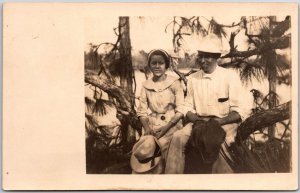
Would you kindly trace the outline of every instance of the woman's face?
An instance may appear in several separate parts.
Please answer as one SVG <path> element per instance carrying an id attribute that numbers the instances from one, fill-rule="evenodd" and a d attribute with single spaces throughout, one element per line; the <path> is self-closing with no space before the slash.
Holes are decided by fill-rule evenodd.
<path id="1" fill-rule="evenodd" d="M 153 74 L 154 77 L 160 77 L 165 74 L 166 70 L 167 70 L 165 61 L 163 56 L 159 55 L 153 55 L 152 57 L 151 55 L 150 64 L 150 69 Z"/>

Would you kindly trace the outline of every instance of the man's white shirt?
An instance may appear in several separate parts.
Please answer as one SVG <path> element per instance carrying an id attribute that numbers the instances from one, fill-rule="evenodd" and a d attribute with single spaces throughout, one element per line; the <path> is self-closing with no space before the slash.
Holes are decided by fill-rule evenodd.
<path id="1" fill-rule="evenodd" d="M 217 116 L 221 118 L 226 116 L 232 111 L 236 111 L 241 115 L 242 119 L 244 118 L 243 113 L 241 101 L 239 97 L 239 92 L 243 91 L 241 81 L 238 75 L 235 71 L 217 66 L 214 72 L 210 74 L 205 74 L 202 70 L 193 74 L 188 78 L 187 89 L 187 95 L 185 99 L 185 114 L 189 111 L 196 113 L 201 116 Z"/>

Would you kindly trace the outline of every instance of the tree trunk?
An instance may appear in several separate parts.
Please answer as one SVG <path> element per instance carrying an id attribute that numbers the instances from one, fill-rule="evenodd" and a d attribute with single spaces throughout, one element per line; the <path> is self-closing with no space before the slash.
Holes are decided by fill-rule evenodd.
<path id="1" fill-rule="evenodd" d="M 120 85 L 123 89 L 124 91 L 128 93 L 129 94 L 125 96 L 127 101 L 129 101 L 131 106 L 131 109 L 134 109 L 134 105 L 135 101 L 134 97 L 133 86 L 134 71 L 132 65 L 131 51 L 130 30 L 129 21 L 129 17 L 119 17 L 119 25 L 120 45 L 119 49 L 121 64 L 119 71 L 120 69 Z M 121 116 L 120 120 L 122 125 L 122 140 L 124 143 L 124 150 L 127 151 L 131 148 L 131 144 L 135 143 L 135 138 L 134 133 L 131 126 L 130 127 L 129 122 L 127 118 L 123 116 L 123 119 Z M 123 106 L 123 104 L 119 105 Z"/>
<path id="2" fill-rule="evenodd" d="M 274 50 L 266 52 L 267 56 L 267 61 L 266 67 L 268 71 L 269 92 L 269 105 L 268 103 L 269 109 L 273 109 L 276 105 L 276 92 L 277 74 L 277 70 L 275 66 L 276 58 L 276 54 Z M 268 128 L 268 134 L 270 137 L 274 137 L 275 135 L 275 127 L 274 125 L 270 125 Z M 269 20 L 270 23 L 269 24 L 270 34 L 273 27 L 273 22 L 277 19 L 273 16 L 271 16 Z M 271 34 L 270 35 L 271 37 Z"/>
<path id="3" fill-rule="evenodd" d="M 276 74 L 272 75 L 270 75 L 268 76 L 269 86 L 269 93 L 273 93 L 275 94 L 270 94 L 269 102 L 268 107 L 269 105 L 269 109 L 273 109 L 276 105 L 276 94 L 275 96 L 276 90 L 276 83 L 277 81 Z M 268 134 L 270 137 L 274 137 L 275 135 L 275 127 L 276 126 L 272 125 L 268 127 Z"/>
<path id="4" fill-rule="evenodd" d="M 120 45 L 119 49 L 121 64 L 119 71 L 120 69 L 120 84 L 122 88 L 128 92 L 130 96 L 134 96 L 133 87 L 134 69 L 133 71 L 131 52 L 131 47 L 129 21 L 129 17 L 120 17 L 119 20 L 119 33 L 121 37 L 120 38 Z M 134 98 L 132 97 L 127 99 L 130 101 L 133 109 L 134 105 Z"/>
<path id="5" fill-rule="evenodd" d="M 274 124 L 278 122 L 283 121 L 289 118 L 290 118 L 291 105 L 291 101 L 287 103 L 283 104 L 275 108 L 259 112 L 248 118 L 238 127 L 238 133 L 236 139 L 237 142 L 242 141 L 248 138 L 250 134 L 251 134 L 256 131 Z"/>

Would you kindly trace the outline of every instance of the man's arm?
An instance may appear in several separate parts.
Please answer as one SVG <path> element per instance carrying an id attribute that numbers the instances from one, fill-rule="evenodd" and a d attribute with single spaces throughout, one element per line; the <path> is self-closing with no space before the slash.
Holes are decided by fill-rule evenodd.
<path id="1" fill-rule="evenodd" d="M 241 117 L 239 113 L 235 111 L 233 111 L 229 113 L 226 117 L 220 118 L 216 117 L 218 118 L 214 118 L 214 120 L 216 120 L 221 126 L 224 125 L 233 123 L 237 123 L 241 121 Z"/>
<path id="2" fill-rule="evenodd" d="M 184 104 L 185 108 L 184 109 L 184 115 L 187 119 L 187 120 L 191 122 L 195 122 L 197 119 L 198 115 L 196 113 L 194 101 L 194 93 L 192 83 L 192 79 L 189 79 L 187 83 L 187 96 L 185 97 Z"/>
<path id="3" fill-rule="evenodd" d="M 236 123 L 241 121 L 245 119 L 245 111 L 243 101 L 245 98 L 244 94 L 243 96 L 243 100 L 242 97 L 241 99 L 240 92 L 247 92 L 242 85 L 242 84 L 241 80 L 239 76 L 236 72 L 231 70 L 231 73 L 229 81 L 229 104 L 230 108 L 229 110 L 230 112 L 225 121 L 226 123 L 227 124 L 232 123 Z"/>
<path id="4" fill-rule="evenodd" d="M 197 114 L 190 111 L 188 111 L 186 115 L 187 120 L 190 122 L 195 123 L 197 121 L 207 121 L 211 118 L 207 117 L 203 117 L 198 115 Z"/>
<path id="5" fill-rule="evenodd" d="M 193 123 L 199 120 L 200 120 L 200 118 L 197 114 L 193 113 L 190 111 L 189 110 L 186 114 L 186 117 L 188 121 Z"/>

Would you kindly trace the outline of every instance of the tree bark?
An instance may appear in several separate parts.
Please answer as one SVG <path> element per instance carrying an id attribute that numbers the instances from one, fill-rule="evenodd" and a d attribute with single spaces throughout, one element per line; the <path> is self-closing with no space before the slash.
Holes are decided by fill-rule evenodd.
<path id="1" fill-rule="evenodd" d="M 281 105 L 275 108 L 259 112 L 246 119 L 238 128 L 238 133 L 236 139 L 237 142 L 240 142 L 248 138 L 250 134 L 251 134 L 256 131 L 274 124 L 278 122 L 283 121 L 289 118 L 290 118 L 291 105 L 291 101 Z"/>
<path id="2" fill-rule="evenodd" d="M 129 21 L 129 17 L 119 17 L 119 28 L 120 44 L 119 49 L 121 64 L 119 71 L 120 73 L 120 84 L 123 89 L 128 93 L 128 95 L 124 95 L 125 99 L 130 102 L 130 109 L 134 108 L 135 101 L 134 97 L 130 97 L 135 95 L 134 94 L 133 89 L 134 71 L 132 66 L 131 47 Z M 132 147 L 130 147 L 135 141 L 135 139 L 134 132 L 128 121 L 129 120 L 125 117 L 120 117 L 120 119 L 122 126 L 122 141 L 124 142 L 124 146 L 125 150 L 126 151 Z M 123 108 L 123 104 L 119 104 L 122 106 Z"/>
<path id="3" fill-rule="evenodd" d="M 266 67 L 268 67 L 268 73 L 269 91 L 269 105 L 268 103 L 269 109 L 273 109 L 277 104 L 276 103 L 276 94 L 275 96 L 276 91 L 277 75 L 277 70 L 275 66 L 274 68 L 274 62 L 276 62 L 276 54 L 274 51 L 269 53 L 268 59 Z M 275 129 L 274 125 L 270 125 L 268 128 L 268 134 L 269 136 L 274 137 L 275 135 Z"/>
<path id="4" fill-rule="evenodd" d="M 134 71 L 132 66 L 131 47 L 129 21 L 129 17 L 120 17 L 119 20 L 119 24 L 120 44 L 119 50 L 121 62 L 120 71 L 120 83 L 121 87 L 125 89 L 129 94 L 129 96 L 133 96 L 134 95 L 133 90 L 133 83 Z M 128 97 L 130 98 L 126 98 L 131 102 L 132 109 L 134 106 L 134 98 Z"/>
<path id="5" fill-rule="evenodd" d="M 276 93 L 277 74 L 277 71 L 275 63 L 276 63 L 276 55 L 275 51 L 271 50 L 264 53 L 266 56 L 266 66 L 268 74 L 269 90 L 269 104 L 268 103 L 269 109 L 273 109 L 277 104 L 276 103 L 276 95 L 274 94 L 270 94 L 271 93 Z M 274 125 L 270 125 L 268 128 L 268 134 L 270 137 L 274 137 L 275 135 L 275 127 Z M 274 16 L 270 16 L 269 19 L 269 29 L 274 29 L 273 28 L 273 24 L 275 20 L 276 22 L 276 17 Z M 271 30 L 269 35 L 271 36 Z"/>
<path id="6" fill-rule="evenodd" d="M 123 114 L 124 118 L 124 119 L 128 120 L 129 124 L 136 130 L 140 133 L 142 128 L 141 124 L 136 115 L 136 113 L 128 99 L 134 96 L 129 96 L 129 93 L 125 90 L 106 79 L 100 76 L 100 77 L 90 72 L 86 72 L 85 75 L 85 82 L 97 87 L 104 91 L 114 98 L 118 101 L 118 104 L 122 104 L 122 106 L 118 106 L 116 107 L 119 111 L 119 112 Z"/>
<path id="7" fill-rule="evenodd" d="M 274 22 L 278 25 L 273 29 L 271 31 L 271 36 L 275 37 L 279 37 L 283 35 L 291 26 L 291 20 L 290 16 L 287 16 L 284 21 L 280 22 Z"/>
<path id="8" fill-rule="evenodd" d="M 260 47 L 252 50 L 246 51 L 237 51 L 235 50 L 230 52 L 224 56 L 220 57 L 223 58 L 231 58 L 236 57 L 247 58 L 254 55 L 259 55 L 269 50 L 282 49 L 288 48 L 290 45 L 290 38 L 292 38 L 288 35 L 286 35 L 279 38 L 275 41 L 274 42 L 266 43 Z"/>
<path id="9" fill-rule="evenodd" d="M 125 111 L 131 112 L 132 110 L 131 105 L 129 100 L 128 102 L 129 94 L 129 93 L 119 86 L 116 85 L 112 82 L 102 76 L 97 76 L 97 75 L 90 72 L 86 72 L 88 73 L 85 73 L 85 82 L 97 87 L 106 92 L 113 97 L 117 99 L 120 104 L 122 104 L 122 109 L 127 110 Z M 121 97 L 122 95 L 122 99 Z"/>

